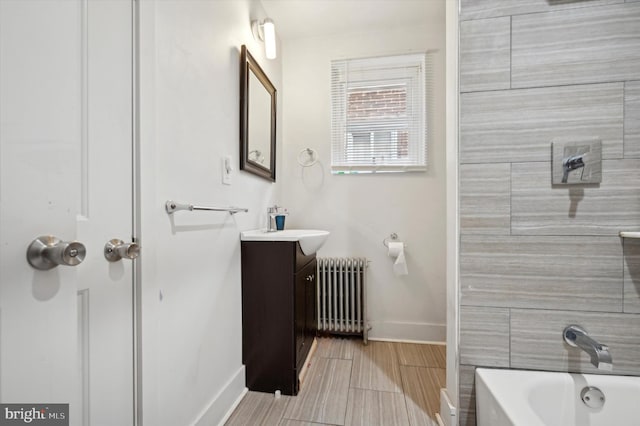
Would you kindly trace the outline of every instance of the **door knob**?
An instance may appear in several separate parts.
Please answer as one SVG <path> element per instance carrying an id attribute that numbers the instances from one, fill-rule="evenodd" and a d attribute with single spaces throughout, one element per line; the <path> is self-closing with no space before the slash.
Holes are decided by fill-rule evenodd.
<path id="1" fill-rule="evenodd" d="M 52 269 L 59 265 L 75 266 L 81 263 L 84 259 L 86 255 L 86 249 L 84 245 L 77 241 L 68 242 L 62 241 L 56 237 L 51 235 L 45 235 L 37 238 L 32 241 L 27 250 L 27 259 L 29 264 L 34 268 L 40 270 L 47 270 Z"/>
<path id="2" fill-rule="evenodd" d="M 106 259 L 110 262 L 114 262 L 118 261 L 123 258 L 130 259 L 134 259 L 138 257 L 140 253 L 140 245 L 134 242 L 130 243 L 126 243 L 119 239 L 112 239 L 105 244 L 104 251 L 104 255 Z"/>

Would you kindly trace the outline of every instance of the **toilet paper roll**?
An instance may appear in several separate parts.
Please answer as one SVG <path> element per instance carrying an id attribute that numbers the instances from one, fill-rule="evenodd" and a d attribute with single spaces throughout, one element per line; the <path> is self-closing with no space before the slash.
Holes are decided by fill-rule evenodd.
<path id="1" fill-rule="evenodd" d="M 404 243 L 402 242 L 389 242 L 388 245 L 388 255 L 391 257 L 395 258 L 399 256 L 400 254 L 404 252 Z"/>
<path id="2" fill-rule="evenodd" d="M 404 248 L 405 246 L 403 242 L 389 242 L 388 256 L 396 259 L 393 266 L 394 272 L 397 275 L 408 275 L 408 269 L 406 264 L 406 260 L 404 252 Z"/>
<path id="3" fill-rule="evenodd" d="M 398 256 L 393 266 L 394 273 L 399 276 L 402 275 L 408 275 L 408 270 L 405 257 L 404 252 L 401 252 Z"/>

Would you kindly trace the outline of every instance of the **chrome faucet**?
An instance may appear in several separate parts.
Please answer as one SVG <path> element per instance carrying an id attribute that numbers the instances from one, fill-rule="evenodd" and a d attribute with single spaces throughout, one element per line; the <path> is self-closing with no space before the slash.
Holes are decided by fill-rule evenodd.
<path id="1" fill-rule="evenodd" d="M 586 352 L 590 356 L 592 364 L 599 369 L 608 371 L 612 371 L 612 358 L 608 346 L 599 343 L 590 337 L 588 335 L 586 331 L 577 325 L 570 325 L 564 329 L 563 335 L 566 343 L 573 347 L 578 347 Z"/>
<path id="2" fill-rule="evenodd" d="M 277 231 L 275 224 L 275 220 L 274 219 L 278 212 L 278 207 L 279 206 L 275 205 L 271 207 L 268 207 L 267 212 L 267 232 L 273 232 Z"/>

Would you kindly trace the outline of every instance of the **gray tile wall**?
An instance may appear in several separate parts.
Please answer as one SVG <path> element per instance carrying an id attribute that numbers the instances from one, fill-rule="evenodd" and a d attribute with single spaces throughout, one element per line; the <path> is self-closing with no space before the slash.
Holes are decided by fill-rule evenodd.
<path id="1" fill-rule="evenodd" d="M 633 229 L 640 229 L 640 159 L 620 159 L 618 160 L 603 160 L 602 164 L 603 182 L 598 185 L 576 185 L 561 187 L 549 185 L 551 163 L 513 163 L 511 177 L 511 235 L 591 235 L 616 236 L 620 230 Z"/>
<path id="2" fill-rule="evenodd" d="M 467 365 L 477 365 L 499 367 L 509 367 L 509 309 L 484 307 L 462 306 L 460 310 L 461 321 L 466 326 L 461 330 L 460 343 L 460 363 Z"/>
<path id="3" fill-rule="evenodd" d="M 550 141 L 590 138 L 598 137 L 603 142 L 603 158 L 623 158 L 623 114 L 624 94 L 623 83 L 599 84 L 463 93 L 460 99 L 460 160 L 462 164 L 476 163 L 531 162 L 550 161 L 551 155 Z"/>
<path id="4" fill-rule="evenodd" d="M 611 4 L 623 3 L 625 0 L 568 0 L 570 1 L 559 0 L 461 0 L 461 19 L 464 20 L 486 18 L 503 16 L 529 14 L 539 12 L 544 12 L 592 6 L 597 6 Z"/>
<path id="5" fill-rule="evenodd" d="M 461 23 L 460 58 L 461 91 L 493 90 L 510 88 L 511 49 L 511 17 L 500 17 L 500 18 L 465 21 Z"/>
<path id="6" fill-rule="evenodd" d="M 466 234 L 510 235 L 511 199 L 510 181 L 511 177 L 511 166 L 508 162 L 503 164 L 464 164 L 460 166 L 460 220 L 462 232 Z"/>
<path id="7" fill-rule="evenodd" d="M 589 356 L 581 350 L 567 346 L 562 339 L 563 329 L 569 324 L 579 324 L 597 340 L 609 346 L 614 365 L 614 374 L 631 375 L 638 375 L 640 368 L 640 315 L 617 313 L 597 313 L 586 311 L 536 310 L 511 309 L 511 367 L 516 368 L 550 370 L 555 371 L 573 371 L 598 374 L 602 372 L 591 365 Z"/>
<path id="8" fill-rule="evenodd" d="M 640 158 L 640 81 L 625 82 L 625 103 L 624 120 L 625 124 L 624 139 L 624 155 L 628 158 Z"/>
<path id="9" fill-rule="evenodd" d="M 619 237 L 513 236 L 462 235 L 460 247 L 460 261 L 461 305 L 468 306 L 505 307 L 584 310 L 611 312 L 621 312 L 623 287 L 622 248 Z"/>
<path id="10" fill-rule="evenodd" d="M 598 373 L 585 355 L 562 342 L 562 329 L 567 325 L 577 323 L 612 349 L 615 374 L 640 375 L 640 240 L 620 239 L 619 230 L 640 231 L 640 1 L 606 0 L 551 1 L 547 0 L 461 0 L 460 47 L 460 335 L 460 421 L 466 426 L 475 425 L 473 368 L 480 366 Z M 597 185 L 551 186 L 551 142 L 601 139 L 603 144 L 602 183 Z"/>
<path id="11" fill-rule="evenodd" d="M 631 80 L 637 79 L 640 66 L 640 51 L 636 48 L 640 42 L 640 3 L 623 4 L 599 7 L 585 7 L 553 13 L 514 16 L 512 24 L 512 87 L 538 87 L 542 86 Z"/>
<path id="12" fill-rule="evenodd" d="M 475 367 L 467 365 L 460 365 L 459 374 L 459 392 L 460 404 L 458 408 L 458 426 L 473 426 L 476 424 L 475 417 L 475 394 L 474 390 L 475 382 Z"/>
<path id="13" fill-rule="evenodd" d="M 624 303 L 623 307 L 624 312 L 633 313 L 640 313 L 640 240 L 636 239 L 625 239 L 623 252 L 624 254 Z"/>

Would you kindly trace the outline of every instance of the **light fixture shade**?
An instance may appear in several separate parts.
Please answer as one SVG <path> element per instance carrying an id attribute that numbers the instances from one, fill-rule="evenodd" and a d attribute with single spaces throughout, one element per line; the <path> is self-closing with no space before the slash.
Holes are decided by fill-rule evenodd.
<path id="1" fill-rule="evenodd" d="M 265 54 L 268 59 L 276 59 L 276 44 L 275 27 L 273 22 L 270 18 L 266 18 L 263 23 L 263 30 L 265 46 Z"/>

